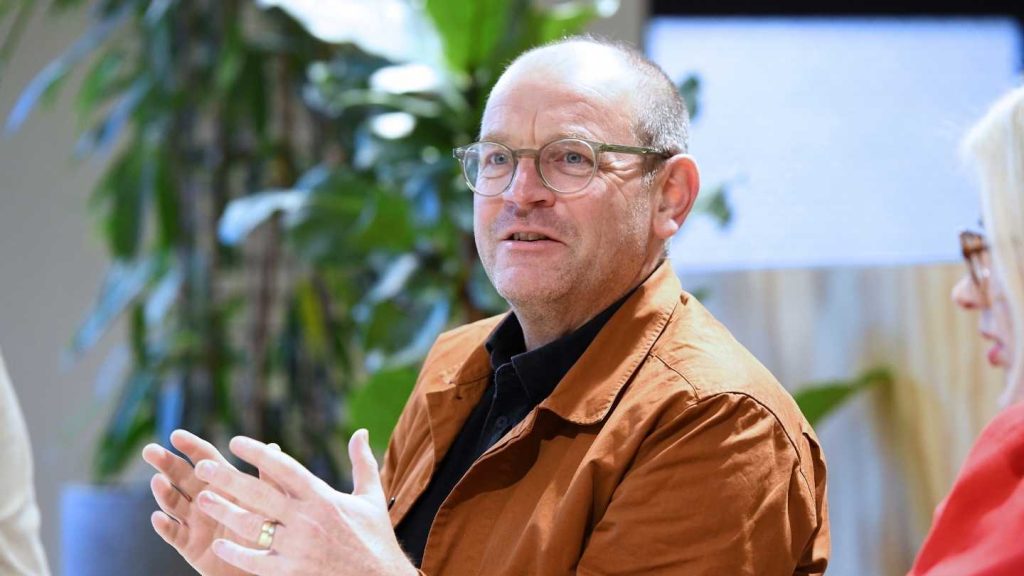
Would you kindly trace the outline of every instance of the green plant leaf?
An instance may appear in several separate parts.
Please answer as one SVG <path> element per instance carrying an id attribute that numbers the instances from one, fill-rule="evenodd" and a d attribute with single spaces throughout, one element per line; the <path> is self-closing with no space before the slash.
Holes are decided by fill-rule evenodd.
<path id="1" fill-rule="evenodd" d="M 234 87 L 241 76 L 246 66 L 247 54 L 236 24 L 232 21 L 228 35 L 223 41 L 223 47 L 219 52 L 214 74 L 214 88 L 217 95 L 222 98 L 227 94 L 234 92 Z"/>
<path id="2" fill-rule="evenodd" d="M 426 356 L 438 336 L 448 324 L 451 306 L 449 300 L 439 295 L 432 297 L 428 295 L 427 299 L 433 302 L 429 306 L 429 312 L 419 325 L 412 333 L 405 346 L 384 359 L 384 367 L 393 367 L 413 365 L 419 365 Z"/>
<path id="3" fill-rule="evenodd" d="M 373 199 L 376 201 L 366 203 L 356 228 L 352 230 L 352 245 L 364 251 L 377 250 L 396 252 L 410 252 L 414 247 L 417 239 L 409 204 L 403 197 L 394 194 L 380 193 Z"/>
<path id="4" fill-rule="evenodd" d="M 132 8 L 132 3 L 127 3 L 115 13 L 96 24 L 74 43 L 69 49 L 38 73 L 22 92 L 8 116 L 4 132 L 9 134 L 17 131 L 27 118 L 40 99 L 57 83 L 62 80 L 75 65 L 84 59 L 110 36 L 126 19 Z"/>
<path id="5" fill-rule="evenodd" d="M 33 0 L 0 0 L 0 29 L 7 29 L 7 34 L 0 41 L 0 80 L 4 77 L 4 67 L 9 60 L 14 50 L 20 42 L 22 36 L 26 30 L 37 3 Z M 17 10 L 9 23 L 5 22 L 8 15 L 17 6 Z"/>
<path id="6" fill-rule="evenodd" d="M 153 259 L 143 259 L 135 262 L 115 261 L 107 272 L 96 303 L 74 336 L 71 346 L 71 352 L 76 355 L 92 347 L 109 328 L 112 324 L 143 291 L 157 269 Z"/>
<path id="7" fill-rule="evenodd" d="M 875 368 L 852 380 L 845 380 L 830 381 L 808 385 L 800 389 L 794 394 L 794 398 L 807 420 L 812 426 L 816 426 L 826 417 L 845 404 L 849 399 L 862 390 L 876 386 L 892 384 L 892 377 L 890 371 L 885 368 Z"/>
<path id="8" fill-rule="evenodd" d="M 108 115 L 93 127 L 81 135 L 76 145 L 75 154 L 79 157 L 84 157 L 109 148 L 116 140 L 136 109 L 146 96 L 153 84 L 151 78 L 147 76 L 143 76 L 136 79 L 112 107 Z"/>
<path id="9" fill-rule="evenodd" d="M 169 160 L 172 156 L 166 148 L 161 148 L 151 155 L 150 160 L 154 163 L 155 177 L 153 194 L 154 198 L 155 220 L 157 235 L 157 247 L 166 252 L 172 252 L 180 240 L 179 201 L 177 194 L 177 183 L 169 165 Z"/>
<path id="10" fill-rule="evenodd" d="M 544 44 L 566 36 L 578 34 L 584 31 L 589 24 L 599 16 L 597 6 L 593 0 L 568 2 L 545 9 L 539 9 L 538 18 L 536 44 Z"/>
<path id="11" fill-rule="evenodd" d="M 691 121 L 697 118 L 700 112 L 699 97 L 701 87 L 700 78 L 695 74 L 691 74 L 684 79 L 678 86 L 680 94 L 683 98 L 690 116 Z"/>
<path id="12" fill-rule="evenodd" d="M 418 371 L 416 367 L 402 367 L 380 371 L 372 375 L 365 384 L 354 392 L 348 402 L 348 427 L 351 433 L 360 428 L 365 428 L 369 431 L 371 447 L 379 454 L 385 450 L 398 418 L 408 399 L 415 383 Z"/>
<path id="13" fill-rule="evenodd" d="M 268 55 L 251 47 L 246 47 L 247 52 L 240 75 L 228 97 L 228 101 L 236 103 L 227 109 L 232 115 L 235 121 L 239 123 L 250 123 L 255 135 L 261 143 L 266 140 L 268 123 L 270 119 L 268 99 L 272 84 L 268 79 L 265 68 L 271 60 Z"/>
<path id="14" fill-rule="evenodd" d="M 240 245 L 250 233 L 277 213 L 284 214 L 286 222 L 296 222 L 300 212 L 307 206 L 311 190 L 298 188 L 289 190 L 268 190 L 233 200 L 227 206 L 218 224 L 218 236 L 221 243 L 230 246 Z"/>
<path id="15" fill-rule="evenodd" d="M 77 113 L 81 117 L 85 117 L 93 112 L 101 104 L 126 85 L 126 81 L 129 75 L 127 54 L 122 50 L 109 50 L 97 59 L 84 78 L 76 98 Z"/>
<path id="16" fill-rule="evenodd" d="M 439 32 L 448 64 L 456 71 L 469 73 L 480 61 L 486 61 L 497 45 L 506 24 L 510 8 L 508 0 L 478 0 L 471 2 L 460 0 L 426 0 L 425 6 Z"/>
<path id="17" fill-rule="evenodd" d="M 324 323 L 326 312 L 321 305 L 320 300 L 311 282 L 306 281 L 299 284 L 296 288 L 296 294 L 298 318 L 302 327 L 304 342 L 308 346 L 312 355 L 323 358 L 328 348 L 328 338 Z"/>
<path id="18" fill-rule="evenodd" d="M 128 460 L 136 457 L 143 441 L 152 436 L 155 430 L 156 417 L 153 408 L 153 396 L 156 392 L 156 377 L 150 372 L 144 369 L 131 373 L 124 385 L 120 400 L 100 440 L 93 464 L 94 477 L 100 481 L 108 480 L 125 466 Z"/>
<path id="19" fill-rule="evenodd" d="M 405 253 L 392 260 L 387 266 L 367 295 L 365 299 L 368 303 L 375 303 L 396 297 L 403 290 L 421 263 L 414 253 Z"/>
<path id="20" fill-rule="evenodd" d="M 133 260 L 137 252 L 142 234 L 144 204 L 143 199 L 142 165 L 144 148 L 137 144 L 129 147 L 108 169 L 92 193 L 91 204 L 101 212 L 102 229 L 109 249 L 115 258 L 123 260 Z"/>
<path id="21" fill-rule="evenodd" d="M 726 184 L 718 184 L 710 190 L 699 195 L 693 209 L 693 213 L 709 215 L 719 227 L 724 228 L 728 226 L 731 222 L 733 217 L 732 207 L 728 199 L 728 189 Z"/>

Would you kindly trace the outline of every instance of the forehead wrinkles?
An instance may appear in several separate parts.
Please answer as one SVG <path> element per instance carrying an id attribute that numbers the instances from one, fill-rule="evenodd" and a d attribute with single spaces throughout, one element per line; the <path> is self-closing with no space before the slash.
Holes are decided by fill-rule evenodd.
<path id="1" fill-rule="evenodd" d="M 630 99 L 612 91 L 569 82 L 559 79 L 531 76 L 518 82 L 508 82 L 495 88 L 485 110 L 481 124 L 480 139 L 495 140 L 518 145 L 520 139 L 531 140 L 538 144 L 559 136 L 575 136 L 629 145 L 635 139 Z"/>
<path id="2" fill-rule="evenodd" d="M 577 122 L 589 130 L 599 130 L 604 137 L 617 139 L 619 143 L 631 143 L 635 138 L 635 114 L 632 93 L 636 85 L 636 73 L 620 53 L 612 48 L 587 42 L 577 42 L 538 49 L 523 56 L 504 72 L 497 82 L 487 103 L 481 128 L 482 135 L 494 130 L 514 129 L 519 133 L 533 134 L 536 139 L 542 132 L 555 133 L 566 130 L 560 126 L 531 126 L 529 133 L 523 128 L 526 121 L 535 123 L 548 112 L 554 117 L 546 122 Z M 528 117 L 502 118 L 502 122 L 515 122 L 513 126 L 497 126 L 492 120 L 496 116 L 521 114 Z"/>

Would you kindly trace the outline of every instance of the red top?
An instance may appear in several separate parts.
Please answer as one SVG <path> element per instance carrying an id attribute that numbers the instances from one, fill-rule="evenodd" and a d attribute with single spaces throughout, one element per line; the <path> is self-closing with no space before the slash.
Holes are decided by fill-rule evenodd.
<path id="1" fill-rule="evenodd" d="M 933 525 L 908 576 L 1019 576 L 1024 575 L 1024 401 L 1002 411 L 985 429 L 973 447 L 949 495 L 936 511 Z"/>

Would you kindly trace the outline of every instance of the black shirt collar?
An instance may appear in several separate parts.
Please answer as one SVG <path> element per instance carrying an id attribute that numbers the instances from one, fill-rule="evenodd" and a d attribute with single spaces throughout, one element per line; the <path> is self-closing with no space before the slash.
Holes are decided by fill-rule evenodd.
<path id="1" fill-rule="evenodd" d="M 560 338 L 534 350 L 526 352 L 522 328 L 514 312 L 509 314 L 490 335 L 485 344 L 490 356 L 492 371 L 511 361 L 529 399 L 536 405 L 547 397 L 583 354 L 587 348 L 607 322 L 635 290 L 635 288 L 576 330 Z"/>

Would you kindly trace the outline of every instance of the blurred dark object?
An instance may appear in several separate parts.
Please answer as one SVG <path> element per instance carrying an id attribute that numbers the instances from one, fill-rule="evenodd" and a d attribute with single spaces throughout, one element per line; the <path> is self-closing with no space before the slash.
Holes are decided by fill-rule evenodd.
<path id="1" fill-rule="evenodd" d="M 122 575 L 179 576 L 196 575 L 195 570 L 150 527 L 150 515 L 154 507 L 152 495 L 147 486 L 120 487 L 75 485 L 66 487 L 61 494 L 61 563 L 63 576 L 103 576 Z"/>

